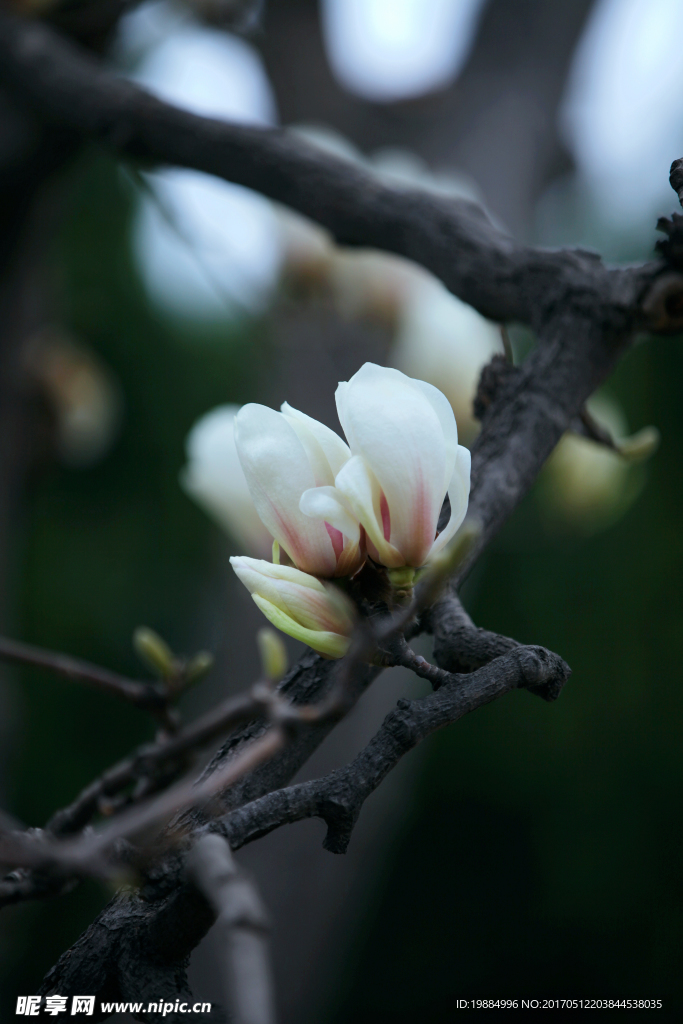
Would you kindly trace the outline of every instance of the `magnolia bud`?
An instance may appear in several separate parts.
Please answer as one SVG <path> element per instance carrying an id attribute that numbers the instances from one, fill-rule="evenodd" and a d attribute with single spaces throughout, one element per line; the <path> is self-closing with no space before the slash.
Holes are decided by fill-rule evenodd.
<path id="1" fill-rule="evenodd" d="M 285 675 L 288 665 L 288 659 L 286 649 L 282 640 L 275 631 L 267 627 L 262 627 L 257 634 L 257 642 L 264 674 L 270 682 L 277 682 Z"/>
<path id="2" fill-rule="evenodd" d="M 323 583 L 314 577 L 290 566 L 275 565 L 264 561 L 245 557 L 234 557 L 230 560 L 234 570 L 251 594 L 254 601 L 273 625 L 330 658 L 341 658 L 347 651 L 353 626 L 353 605 L 339 590 Z"/>
<path id="3" fill-rule="evenodd" d="M 166 678 L 172 676 L 175 670 L 175 659 L 173 653 L 164 640 L 156 633 L 148 627 L 140 626 L 135 631 L 133 635 L 133 645 L 140 658 L 156 673 Z"/>
<path id="4" fill-rule="evenodd" d="M 213 655 L 206 651 L 200 651 L 188 662 L 185 672 L 185 677 L 188 684 L 194 684 L 207 675 L 214 665 L 214 659 Z"/>

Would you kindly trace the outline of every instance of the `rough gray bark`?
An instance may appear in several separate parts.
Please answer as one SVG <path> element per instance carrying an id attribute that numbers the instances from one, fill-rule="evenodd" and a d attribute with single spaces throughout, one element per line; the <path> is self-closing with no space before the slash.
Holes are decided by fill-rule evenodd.
<path id="1" fill-rule="evenodd" d="M 462 675 L 446 672 L 444 682 L 434 693 L 416 700 L 399 700 L 397 708 L 386 717 L 379 731 L 364 750 L 348 765 L 323 778 L 275 791 L 234 811 L 219 826 L 234 850 L 272 830 L 307 817 L 321 817 L 329 827 L 323 845 L 332 853 L 345 853 L 364 802 L 405 754 L 434 731 L 454 722 L 467 713 L 515 688 L 524 687 L 536 690 L 544 686 L 552 686 L 556 697 L 569 676 L 568 666 L 557 655 L 538 647 L 524 647 L 511 640 L 509 652 L 499 657 L 485 657 L 484 641 L 479 653 L 482 665 L 477 671 Z"/>

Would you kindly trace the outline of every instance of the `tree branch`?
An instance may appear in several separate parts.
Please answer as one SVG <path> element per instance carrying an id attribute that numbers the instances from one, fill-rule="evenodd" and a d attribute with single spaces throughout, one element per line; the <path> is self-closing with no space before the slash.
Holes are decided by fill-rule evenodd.
<path id="1" fill-rule="evenodd" d="M 670 169 L 670 174 L 669 181 L 672 188 L 676 193 L 679 199 L 680 205 L 683 206 L 683 159 L 680 158 L 673 161 Z"/>
<path id="2" fill-rule="evenodd" d="M 226 988 L 226 1001 L 231 1008 L 233 1024 L 274 1024 L 273 988 L 270 969 L 268 945 L 269 923 L 267 913 L 252 879 L 239 869 L 232 856 L 229 844 L 217 834 L 208 834 L 199 839 L 188 857 L 187 868 L 188 876 L 212 906 L 217 918 L 217 925 L 222 941 L 221 958 L 223 962 L 220 973 Z"/>
<path id="3" fill-rule="evenodd" d="M 58 893 L 80 875 L 112 876 L 118 873 L 115 845 L 155 824 L 159 825 L 193 807 L 202 807 L 201 814 L 210 816 L 208 806 L 219 791 L 226 790 L 241 777 L 267 761 L 296 738 L 298 731 L 336 722 L 353 707 L 361 693 L 363 673 L 357 670 L 375 654 L 374 633 L 361 619 L 347 656 L 335 665 L 333 683 L 326 697 L 316 704 L 295 706 L 267 683 L 255 683 L 247 693 L 228 700 L 173 737 L 164 736 L 154 744 L 144 746 L 93 781 L 69 807 L 55 814 L 45 830 L 0 830 L 0 862 L 14 869 L 0 886 L 0 905 Z M 186 756 L 238 723 L 263 719 L 274 727 L 260 732 L 234 749 L 229 759 L 218 755 L 197 783 L 189 777 L 166 789 L 188 765 Z M 114 795 L 135 782 L 133 794 L 110 809 L 120 811 L 105 828 L 73 840 L 58 839 L 81 830 L 101 805 L 102 797 Z M 182 839 L 195 823 L 181 820 L 168 836 Z M 161 788 L 165 790 L 153 800 L 143 800 Z M 123 861 L 129 862 L 128 848 L 123 848 Z"/>
<path id="4" fill-rule="evenodd" d="M 4 637 L 0 637 L 0 660 L 28 665 L 48 670 L 71 680 L 85 683 L 105 693 L 120 697 L 140 708 L 155 713 L 162 713 L 166 711 L 169 703 L 169 695 L 165 687 L 157 683 L 134 681 L 82 660 L 61 653 L 50 651 Z"/>
<path id="5" fill-rule="evenodd" d="M 451 674 L 436 692 L 416 700 L 399 700 L 397 708 L 388 714 L 376 735 L 352 763 L 321 779 L 292 786 L 269 794 L 232 812 L 223 819 L 219 828 L 234 850 L 283 825 L 309 817 L 320 817 L 326 822 L 328 829 L 324 847 L 334 853 L 345 853 L 363 803 L 404 755 L 433 732 L 455 722 L 466 714 L 516 688 L 539 689 L 542 685 L 559 691 L 570 674 L 569 668 L 559 656 L 540 647 L 518 646 L 468 675 Z"/>
<path id="6" fill-rule="evenodd" d="M 55 813 L 46 827 L 53 835 L 62 836 L 78 832 L 87 825 L 98 810 L 103 799 L 113 797 L 131 784 L 145 781 L 146 785 L 143 795 L 147 796 L 162 784 L 167 784 L 188 767 L 188 755 L 195 753 L 212 740 L 225 733 L 240 723 L 263 717 L 266 713 L 267 701 L 260 689 L 255 687 L 246 693 L 226 700 L 172 737 L 165 737 L 152 744 L 145 744 L 102 774 L 85 788 L 71 805 Z"/>
<path id="7" fill-rule="evenodd" d="M 434 634 L 434 657 L 440 667 L 454 673 L 469 672 L 478 668 L 520 646 L 517 641 L 493 632 L 477 627 L 463 607 L 458 596 L 452 591 L 448 591 L 435 605 L 425 623 L 425 628 Z"/>
<path id="8" fill-rule="evenodd" d="M 614 280 L 592 253 L 539 251 L 518 245 L 494 226 L 476 204 L 415 189 L 389 186 L 362 168 L 323 152 L 288 131 L 238 125 L 194 115 L 157 99 L 143 89 L 108 72 L 98 61 L 44 25 L 4 13 L 0 15 L 0 76 L 15 94 L 49 120 L 102 143 L 120 155 L 138 160 L 197 169 L 254 189 L 324 225 L 341 244 L 376 247 L 412 259 L 433 272 L 448 288 L 492 320 L 518 320 L 538 328 L 563 292 L 594 290 L 596 285 L 610 293 L 625 287 L 632 303 L 655 270 L 611 272 Z"/>

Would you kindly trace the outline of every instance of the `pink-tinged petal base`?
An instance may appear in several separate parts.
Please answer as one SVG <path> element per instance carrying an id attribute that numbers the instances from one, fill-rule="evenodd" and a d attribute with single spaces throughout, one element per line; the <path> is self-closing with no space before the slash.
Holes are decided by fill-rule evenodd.
<path id="1" fill-rule="evenodd" d="M 373 523 L 369 514 L 369 502 L 356 486 L 356 502 L 362 501 L 366 509 L 363 522 L 383 564 L 393 568 L 405 564 L 418 567 L 424 563 L 435 537 L 438 517 L 446 490 L 448 473 L 453 461 L 457 433 L 453 416 L 444 397 L 397 371 L 367 363 L 347 383 L 340 386 L 337 393 L 339 416 L 353 455 L 336 478 L 335 486 L 350 490 L 353 462 L 360 457 L 369 476 L 378 489 Z M 387 514 L 379 503 L 380 492 L 385 496 L 391 536 L 386 536 Z"/>
<path id="2" fill-rule="evenodd" d="M 380 499 L 380 509 L 384 539 L 389 541 L 391 536 L 391 525 L 390 512 L 385 494 L 382 491 Z"/>
<path id="3" fill-rule="evenodd" d="M 344 544 L 344 536 L 341 531 L 332 526 L 327 522 L 325 520 L 324 525 L 332 542 L 333 547 L 336 558 L 338 562 L 343 552 Z"/>

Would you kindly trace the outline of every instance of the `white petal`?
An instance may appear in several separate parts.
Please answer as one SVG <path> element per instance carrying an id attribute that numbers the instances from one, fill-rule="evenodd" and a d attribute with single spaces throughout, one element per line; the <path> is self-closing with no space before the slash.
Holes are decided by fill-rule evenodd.
<path id="1" fill-rule="evenodd" d="M 305 423 L 282 412 L 284 418 L 295 432 L 305 451 L 315 482 L 317 486 L 333 484 L 334 477 L 324 452 L 316 437 Z"/>
<path id="2" fill-rule="evenodd" d="M 259 516 L 272 535 L 282 546 L 296 565 L 305 571 L 322 576 L 333 576 L 336 566 L 336 559 L 331 540 L 323 524 L 312 521 L 299 510 L 299 503 L 302 493 L 315 485 L 315 479 L 306 452 L 293 427 L 282 414 L 261 405 L 250 404 L 243 407 L 235 420 L 235 438 L 238 454 Z"/>
<path id="3" fill-rule="evenodd" d="M 391 519 L 391 544 L 403 554 L 407 564 L 418 566 L 423 563 L 433 543 L 438 517 L 445 493 L 446 468 L 449 461 L 441 418 L 435 410 L 433 402 L 416 383 L 398 371 L 366 363 L 343 389 L 338 389 L 340 418 L 354 455 L 361 455 L 378 482 L 387 500 Z"/>
<path id="4" fill-rule="evenodd" d="M 339 382 L 335 394 L 335 401 L 339 420 L 351 451 L 353 454 L 354 446 L 354 440 L 352 434 L 352 428 L 348 420 L 346 413 L 346 402 L 349 384 L 348 382 Z"/>
<path id="5" fill-rule="evenodd" d="M 295 409 L 286 402 L 281 407 L 282 412 L 289 420 L 296 430 L 297 423 L 305 425 L 318 443 L 330 468 L 332 478 L 327 482 L 332 483 L 334 478 L 344 464 L 352 456 L 349 447 L 335 432 L 320 422 L 300 411 Z"/>
<path id="6" fill-rule="evenodd" d="M 246 579 L 249 578 L 255 581 L 257 576 L 276 581 L 280 581 L 307 588 L 321 594 L 325 594 L 325 586 L 318 578 L 296 568 L 246 556 L 232 556 L 230 561 L 233 568 L 247 586 Z"/>
<path id="7" fill-rule="evenodd" d="M 312 489 L 303 493 L 300 505 L 301 511 L 308 516 L 326 523 L 337 531 L 337 539 L 333 539 L 337 560 L 336 576 L 350 576 L 359 569 L 365 559 L 365 554 L 360 547 L 360 525 L 341 492 L 334 487 L 326 486 Z"/>
<path id="8" fill-rule="evenodd" d="M 385 538 L 382 522 L 381 507 L 381 489 L 374 475 L 361 456 L 354 456 L 346 464 L 336 478 L 335 488 L 340 494 L 340 501 L 344 503 L 363 526 L 380 559 L 381 563 L 389 567 L 397 567 L 406 563 L 401 552 Z"/>
<path id="9" fill-rule="evenodd" d="M 457 426 L 453 410 L 448 400 L 443 393 L 430 383 L 417 379 L 409 378 L 427 398 L 438 417 L 443 431 L 446 450 L 446 475 L 444 481 L 444 491 L 447 489 L 455 466 L 458 448 L 458 435 Z"/>
<path id="10" fill-rule="evenodd" d="M 451 515 L 448 523 L 435 541 L 429 554 L 430 558 L 439 553 L 449 542 L 454 536 L 464 519 L 467 512 L 470 489 L 471 457 L 469 450 L 462 446 L 458 446 L 456 463 L 448 491 L 451 508 Z"/>
<path id="11" fill-rule="evenodd" d="M 186 445 L 188 463 L 180 475 L 181 484 L 187 493 L 248 551 L 258 554 L 266 554 L 270 549 L 272 539 L 266 528 L 258 517 L 236 449 L 234 437 L 234 420 L 241 407 L 235 405 L 223 405 L 206 414 L 194 425 L 187 438 Z"/>
<path id="12" fill-rule="evenodd" d="M 300 509 L 307 516 L 326 522 L 339 531 L 352 542 L 358 543 L 360 536 L 360 530 L 359 523 L 345 503 L 342 493 L 332 486 L 322 486 L 305 491 L 300 500 Z"/>

